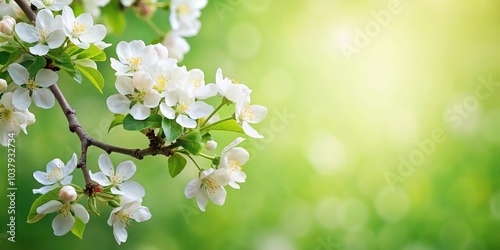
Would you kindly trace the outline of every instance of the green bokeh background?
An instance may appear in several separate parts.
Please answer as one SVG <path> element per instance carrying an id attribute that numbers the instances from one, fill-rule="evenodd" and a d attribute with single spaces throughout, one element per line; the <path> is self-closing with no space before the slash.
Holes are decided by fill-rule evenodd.
<path id="1" fill-rule="evenodd" d="M 19 135 L 16 144 L 17 156 L 16 243 L 7 242 L 6 149 L 1 149 L 0 214 L 0 249 L 244 249 L 393 249 L 416 250 L 445 249 L 500 249 L 500 169 L 500 96 L 498 84 L 487 89 L 479 79 L 500 80 L 500 2 L 483 0 L 467 3 L 448 0 L 434 1 L 380 0 L 372 1 L 308 0 L 302 1 L 240 0 L 214 0 L 202 11 L 200 35 L 188 39 L 192 49 L 182 62 L 188 69 L 202 68 L 208 82 L 213 82 L 218 66 L 228 76 L 248 85 L 253 90 L 251 102 L 269 107 L 268 118 L 255 127 L 266 137 L 262 140 L 250 139 L 243 144 L 253 156 L 244 168 L 248 178 L 239 191 L 229 188 L 225 206 L 219 207 L 210 203 L 205 213 L 198 211 L 195 201 L 184 198 L 184 187 L 197 173 L 191 164 L 175 179 L 170 178 L 165 157 L 149 157 L 137 162 L 138 171 L 133 178 L 145 187 L 146 193 L 143 204 L 149 207 L 153 217 L 150 221 L 130 225 L 128 241 L 119 247 L 113 238 L 112 229 L 106 223 L 110 209 L 103 207 L 101 218 L 92 216 L 82 241 L 70 234 L 60 237 L 54 236 L 51 228 L 52 214 L 35 224 L 25 223 L 29 207 L 36 197 L 31 190 L 40 186 L 32 177 L 33 171 L 45 169 L 45 164 L 56 157 L 68 162 L 72 153 L 80 151 L 77 136 L 69 134 L 66 121 L 58 107 L 48 110 L 30 108 L 37 117 L 36 124 L 28 127 L 28 135 Z M 131 147 L 147 147 L 147 142 L 143 136 L 118 128 L 106 133 L 112 115 L 105 106 L 106 97 L 115 93 L 113 73 L 108 62 L 99 65 L 107 83 L 101 95 L 88 82 L 78 85 L 65 77 L 59 83 L 70 103 L 77 111 L 80 122 L 91 135 L 106 142 Z M 152 42 L 156 34 L 130 11 L 126 30 L 121 36 L 109 35 L 106 42 L 139 39 Z M 356 37 L 367 29 L 369 33 L 362 46 L 350 56 L 346 56 L 347 43 L 354 46 Z M 389 10 L 388 5 L 400 3 L 400 11 L 385 17 L 387 22 L 376 24 L 378 13 Z M 92 170 L 98 172 L 97 159 L 102 151 L 91 147 L 88 161 Z M 218 133 L 219 150 L 238 135 Z M 166 12 L 161 12 L 154 18 L 161 27 L 167 27 Z M 114 165 L 131 158 L 112 154 Z M 74 171 L 74 183 L 83 184 L 81 173 Z M 409 160 L 412 167 L 401 168 L 401 158 Z M 391 186 L 386 176 L 400 176 Z M 106 50 L 109 57 L 115 57 L 114 47 Z M 440 133 L 440 140 L 431 142 L 434 133 Z"/>

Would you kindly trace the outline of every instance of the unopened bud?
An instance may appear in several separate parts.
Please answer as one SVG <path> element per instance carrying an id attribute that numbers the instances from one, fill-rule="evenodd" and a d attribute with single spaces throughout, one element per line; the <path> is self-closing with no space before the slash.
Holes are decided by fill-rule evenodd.
<path id="1" fill-rule="evenodd" d="M 156 52 L 158 56 L 159 60 L 164 60 L 168 59 L 169 54 L 168 50 L 164 45 L 160 44 L 157 44 L 153 45 L 153 47 Z"/>
<path id="2" fill-rule="evenodd" d="M 9 34 L 11 34 L 13 31 L 14 27 L 16 23 L 15 19 L 9 16 L 4 16 L 2 20 L 1 22 L 0 20 L 0 33 Z"/>
<path id="3" fill-rule="evenodd" d="M 207 142 L 205 145 L 205 148 L 209 151 L 214 151 L 217 147 L 217 142 L 216 142 L 212 140 L 208 141 Z"/>
<path id="4" fill-rule="evenodd" d="M 5 92 L 8 86 L 6 80 L 0 78 L 0 93 L 1 93 Z"/>
<path id="5" fill-rule="evenodd" d="M 65 186 L 61 188 L 59 192 L 59 198 L 62 200 L 66 202 L 71 202 L 76 200 L 77 196 L 77 194 L 75 188 L 71 186 Z"/>

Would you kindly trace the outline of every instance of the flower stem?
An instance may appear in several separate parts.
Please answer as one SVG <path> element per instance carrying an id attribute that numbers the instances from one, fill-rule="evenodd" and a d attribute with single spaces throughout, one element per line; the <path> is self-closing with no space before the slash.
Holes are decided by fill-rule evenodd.
<path id="1" fill-rule="evenodd" d="M 216 114 L 218 110 L 222 108 L 222 107 L 228 103 L 229 103 L 229 99 L 228 101 L 225 97 L 221 100 L 221 102 L 218 107 L 214 109 L 214 110 L 203 122 L 200 126 L 201 127 L 203 127 L 213 116 L 214 115 Z"/>
<path id="2" fill-rule="evenodd" d="M 192 162 L 193 162 L 200 172 L 202 171 L 202 170 L 192 156 L 188 153 L 184 155 L 186 155 L 189 159 L 190 158 Z"/>
<path id="3" fill-rule="evenodd" d="M 234 119 L 233 116 L 229 116 L 229 117 L 222 119 L 206 126 L 201 128 L 200 131 L 203 130 L 205 130 L 217 124 L 224 122 L 228 120 Z"/>
<path id="4" fill-rule="evenodd" d="M 206 154 L 200 152 L 198 155 L 202 157 L 210 160 L 213 160 L 217 157 L 215 156 L 206 155 Z"/>
<path id="5" fill-rule="evenodd" d="M 145 22 L 154 30 L 157 35 L 163 38 L 166 34 L 153 22 L 152 23 L 151 18 L 144 18 Z"/>

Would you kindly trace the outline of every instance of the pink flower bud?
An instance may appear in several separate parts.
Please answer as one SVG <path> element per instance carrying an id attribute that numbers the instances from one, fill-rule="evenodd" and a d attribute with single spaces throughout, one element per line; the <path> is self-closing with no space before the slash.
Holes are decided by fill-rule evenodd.
<path id="1" fill-rule="evenodd" d="M 2 20 L 1 22 L 0 20 L 0 33 L 9 34 L 11 34 L 13 31 L 14 27 L 16 23 L 15 19 L 9 16 L 4 16 Z"/>
<path id="2" fill-rule="evenodd" d="M 77 194 L 75 188 L 71 186 L 65 186 L 61 188 L 59 192 L 59 198 L 64 201 L 67 202 L 71 202 L 77 199 Z"/>

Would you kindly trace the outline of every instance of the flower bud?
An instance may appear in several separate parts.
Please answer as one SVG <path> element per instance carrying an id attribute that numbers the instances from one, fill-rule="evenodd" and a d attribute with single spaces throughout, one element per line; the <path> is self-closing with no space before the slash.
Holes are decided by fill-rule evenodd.
<path id="1" fill-rule="evenodd" d="M 0 78 L 0 93 L 2 93 L 6 90 L 8 86 L 6 80 Z"/>
<path id="2" fill-rule="evenodd" d="M 61 188 L 59 192 L 59 198 L 62 200 L 66 202 L 71 202 L 76 200 L 77 196 L 77 194 L 75 188 L 71 186 L 65 186 Z"/>
<path id="3" fill-rule="evenodd" d="M 217 147 L 217 142 L 216 142 L 212 140 L 208 141 L 207 142 L 205 145 L 205 148 L 210 151 L 212 151 L 216 149 Z"/>
<path id="4" fill-rule="evenodd" d="M 8 34 L 8 35 L 12 33 L 15 25 L 16 23 L 15 19 L 9 16 L 4 16 L 2 20 L 1 22 L 0 20 L 0 33 Z"/>

